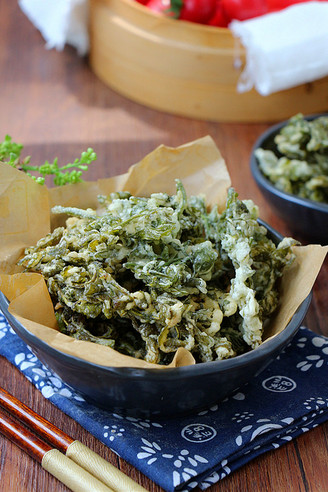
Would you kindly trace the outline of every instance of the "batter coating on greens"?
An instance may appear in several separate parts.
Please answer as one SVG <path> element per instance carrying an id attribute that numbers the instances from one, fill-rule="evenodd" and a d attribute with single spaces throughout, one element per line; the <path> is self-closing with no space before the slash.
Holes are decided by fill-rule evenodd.
<path id="1" fill-rule="evenodd" d="M 70 214 L 66 227 L 59 227 L 26 251 L 19 263 L 27 270 L 42 272 L 53 300 L 59 325 L 62 332 L 75 338 L 107 345 L 122 353 L 154 363 L 169 364 L 179 346 L 190 350 L 197 362 L 228 358 L 255 348 L 262 343 L 263 324 L 278 306 L 277 280 L 294 258 L 291 251 L 292 239 L 284 239 L 277 247 L 266 235 L 266 229 L 257 223 L 258 209 L 250 200 L 239 201 L 234 190 L 229 190 L 225 212 L 219 214 L 216 206 L 208 212 L 204 198 L 192 196 L 188 198 L 181 182 L 177 180 L 177 195 L 170 196 L 164 193 L 155 193 L 149 198 L 135 197 L 126 192 L 113 193 L 107 197 L 98 197 L 102 210 L 98 211 L 72 208 L 54 207 L 53 212 Z"/>

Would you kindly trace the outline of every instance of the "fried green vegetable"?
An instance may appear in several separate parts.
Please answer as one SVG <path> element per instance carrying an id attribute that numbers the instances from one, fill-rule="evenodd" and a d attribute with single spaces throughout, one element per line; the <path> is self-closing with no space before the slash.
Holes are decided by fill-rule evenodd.
<path id="1" fill-rule="evenodd" d="M 288 123 L 275 137 L 276 150 L 265 150 L 260 148 L 255 151 L 255 155 L 258 160 L 260 170 L 278 189 L 301 197 L 320 202 L 328 203 L 328 117 L 322 116 L 309 121 L 305 119 L 301 113 L 291 118 Z"/>
<path id="2" fill-rule="evenodd" d="M 187 197 L 181 181 L 177 180 L 177 190 L 174 196 L 163 193 L 152 194 L 149 198 L 136 197 L 124 192 L 99 197 L 100 210 L 54 207 L 53 212 L 69 214 L 66 227 L 59 227 L 26 251 L 19 263 L 27 270 L 41 272 L 45 279 L 54 303 L 61 332 L 77 338 L 107 345 L 118 351 L 153 363 L 168 364 L 179 347 L 185 347 L 193 354 L 197 362 L 228 358 L 257 347 L 262 343 L 263 324 L 277 307 L 279 300 L 277 281 L 294 258 L 291 248 L 293 239 L 285 239 L 277 247 L 267 236 L 267 230 L 257 222 L 258 210 L 251 200 L 240 201 L 234 190 L 229 190 L 226 208 L 221 215 L 215 206 L 208 212 L 204 197 Z"/>

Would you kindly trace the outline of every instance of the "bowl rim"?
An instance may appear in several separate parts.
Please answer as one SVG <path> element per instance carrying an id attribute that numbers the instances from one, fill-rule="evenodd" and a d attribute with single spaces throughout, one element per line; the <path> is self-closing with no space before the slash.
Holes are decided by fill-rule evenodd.
<path id="1" fill-rule="evenodd" d="M 251 171 L 256 182 L 261 186 L 280 199 L 286 200 L 297 205 L 305 206 L 307 208 L 322 212 L 328 213 L 328 203 L 317 202 L 306 198 L 303 198 L 285 191 L 281 190 L 274 186 L 268 178 L 264 176 L 259 167 L 257 158 L 255 156 L 255 150 L 262 147 L 263 143 L 271 137 L 274 137 L 283 127 L 287 125 L 290 120 L 290 118 L 275 124 L 266 129 L 256 140 L 252 148 L 250 162 Z M 328 117 L 328 113 L 316 113 L 304 116 L 304 119 L 311 121 L 312 120 L 323 116 Z"/>

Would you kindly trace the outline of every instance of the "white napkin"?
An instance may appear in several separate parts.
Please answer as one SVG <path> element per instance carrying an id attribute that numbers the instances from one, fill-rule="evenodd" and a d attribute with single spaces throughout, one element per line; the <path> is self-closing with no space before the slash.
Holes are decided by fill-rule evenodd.
<path id="1" fill-rule="evenodd" d="M 55 48 L 58 50 L 62 50 L 66 44 L 70 44 L 77 49 L 79 55 L 83 56 L 88 52 L 89 48 L 88 23 L 88 4 L 87 0 L 19 0 L 19 4 L 22 10 L 33 24 L 37 27 L 46 41 L 46 47 L 49 49 Z"/>
<path id="2" fill-rule="evenodd" d="M 229 27 L 235 36 L 239 38 L 246 50 L 246 65 L 237 86 L 238 92 L 246 92 L 254 87 L 261 95 L 265 96 L 278 91 L 291 88 L 301 84 L 313 81 L 328 75 L 328 2 L 318 2 L 314 1 L 291 6 L 282 11 L 245 21 L 232 21 Z"/>

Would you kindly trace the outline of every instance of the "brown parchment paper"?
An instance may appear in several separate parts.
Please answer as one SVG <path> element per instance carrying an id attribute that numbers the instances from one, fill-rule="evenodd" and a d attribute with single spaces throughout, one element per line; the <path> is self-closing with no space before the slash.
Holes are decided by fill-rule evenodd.
<path id="1" fill-rule="evenodd" d="M 224 210 L 228 187 L 232 184 L 223 158 L 211 137 L 207 136 L 176 148 L 160 146 L 128 170 L 125 174 L 106 179 L 49 189 L 36 183 L 29 177 L 6 164 L 0 163 L 0 289 L 10 300 L 10 312 L 32 333 L 53 347 L 61 351 L 104 366 L 147 367 L 162 369 L 194 364 L 194 357 L 186 350 L 180 347 L 169 367 L 152 364 L 121 354 L 110 348 L 85 341 L 76 340 L 59 332 L 52 303 L 45 283 L 41 275 L 34 273 L 23 273 L 16 263 L 26 247 L 34 244 L 42 237 L 55 227 L 64 223 L 66 216 L 51 215 L 51 207 L 56 205 L 97 208 L 97 195 L 120 190 L 128 191 L 134 195 L 147 196 L 155 192 L 175 193 L 175 178 L 181 179 L 189 196 L 204 193 L 208 204 L 217 204 L 220 210 Z M 295 248 L 296 260 L 293 266 L 283 278 L 281 285 L 281 305 L 266 330 L 266 338 L 275 335 L 284 329 L 300 304 L 310 292 L 326 255 L 328 248 L 316 245 Z"/>

